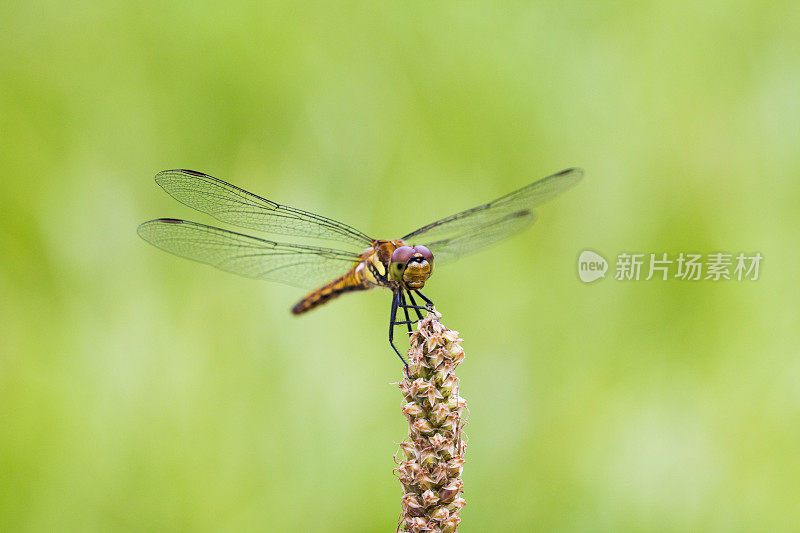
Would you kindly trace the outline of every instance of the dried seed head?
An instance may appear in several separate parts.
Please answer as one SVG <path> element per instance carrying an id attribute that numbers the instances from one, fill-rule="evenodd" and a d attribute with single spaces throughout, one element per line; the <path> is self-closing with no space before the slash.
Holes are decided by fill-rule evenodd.
<path id="1" fill-rule="evenodd" d="M 417 403 L 409 402 L 404 405 L 403 410 L 403 414 L 410 418 L 418 418 L 426 413 Z"/>
<path id="2" fill-rule="evenodd" d="M 399 462 L 396 471 L 404 492 L 401 504 L 402 511 L 398 525 L 398 531 L 455 533 L 460 522 L 459 512 L 466 502 L 460 495 L 463 491 L 462 472 L 466 447 L 466 436 L 462 433 L 466 403 L 458 393 L 460 382 L 453 371 L 464 360 L 464 351 L 460 345 L 462 341 L 457 332 L 447 329 L 441 321 L 441 315 L 433 310 L 417 323 L 417 330 L 410 335 L 409 376 L 398 384 L 405 400 L 402 410 L 409 422 L 409 437 L 400 444 L 400 452 L 396 458 Z"/>

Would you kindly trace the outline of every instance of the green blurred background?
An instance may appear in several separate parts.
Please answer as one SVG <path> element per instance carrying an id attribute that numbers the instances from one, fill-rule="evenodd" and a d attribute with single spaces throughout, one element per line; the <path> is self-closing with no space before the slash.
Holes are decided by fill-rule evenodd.
<path id="1" fill-rule="evenodd" d="M 406 430 L 396 386 L 401 369 L 385 342 L 389 294 L 377 291 L 341 299 L 299 319 L 288 314 L 302 290 L 244 279 L 162 253 L 137 238 L 140 221 L 163 216 L 211 221 L 168 198 L 151 180 L 158 170 L 180 167 L 202 170 L 269 198 L 337 218 L 375 236 L 391 238 L 567 167 L 584 167 L 583 183 L 543 208 L 535 228 L 501 245 L 438 270 L 427 287 L 449 326 L 461 332 L 468 359 L 459 369 L 470 412 L 462 531 L 789 531 L 800 525 L 800 372 L 798 284 L 800 210 L 800 7 L 796 2 L 614 3 L 402 3 L 10 2 L 0 4 L 0 531 L 392 531 L 399 511 L 400 490 L 391 459 Z M 587 247 L 613 260 L 619 252 L 761 252 L 761 279 L 755 282 L 603 281 L 584 286 L 576 277 L 576 256 Z"/>

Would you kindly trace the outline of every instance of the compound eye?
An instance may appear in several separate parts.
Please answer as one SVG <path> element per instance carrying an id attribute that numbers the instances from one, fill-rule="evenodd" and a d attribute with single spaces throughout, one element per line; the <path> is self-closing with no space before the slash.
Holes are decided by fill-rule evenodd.
<path id="1" fill-rule="evenodd" d="M 396 248 L 392 254 L 391 259 L 391 263 L 400 263 L 404 264 L 408 262 L 414 254 L 415 250 L 408 246 L 401 246 Z"/>
<path id="2" fill-rule="evenodd" d="M 429 262 L 433 262 L 433 255 L 430 250 L 426 247 L 421 245 L 417 245 L 413 247 L 415 252 L 421 254 L 424 259 Z"/>

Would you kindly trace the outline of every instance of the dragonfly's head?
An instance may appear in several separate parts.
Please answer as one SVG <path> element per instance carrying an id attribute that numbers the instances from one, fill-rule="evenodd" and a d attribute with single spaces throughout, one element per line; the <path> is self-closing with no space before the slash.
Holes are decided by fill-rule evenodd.
<path id="1" fill-rule="evenodd" d="M 418 245 L 413 247 L 409 246 L 401 246 L 395 249 L 390 260 L 389 273 L 392 280 L 403 283 L 408 289 L 419 289 L 423 287 L 425 283 L 432 273 L 434 261 L 432 252 L 425 246 Z"/>

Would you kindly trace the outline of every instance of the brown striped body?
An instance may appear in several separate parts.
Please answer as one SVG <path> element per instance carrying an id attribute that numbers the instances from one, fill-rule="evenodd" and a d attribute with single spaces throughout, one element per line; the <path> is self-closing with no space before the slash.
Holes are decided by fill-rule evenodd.
<path id="1" fill-rule="evenodd" d="M 325 303 L 345 293 L 370 289 L 374 287 L 384 287 L 392 289 L 397 283 L 388 278 L 388 265 L 393 252 L 397 247 L 405 245 L 400 239 L 391 241 L 379 240 L 373 241 L 373 245 L 360 254 L 362 259 L 347 272 L 338 278 L 308 294 L 292 308 L 293 314 L 301 314 Z"/>
<path id="2" fill-rule="evenodd" d="M 294 314 L 300 314 L 325 303 L 347 292 L 370 289 L 372 286 L 364 283 L 360 276 L 355 273 L 355 266 L 345 274 L 325 285 L 313 291 L 306 296 L 291 309 Z"/>

